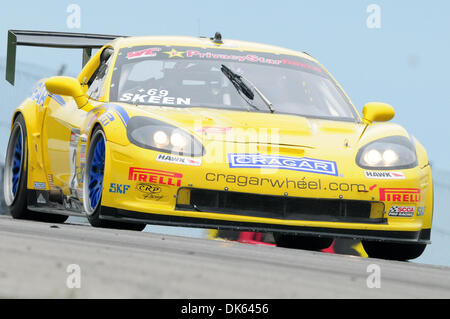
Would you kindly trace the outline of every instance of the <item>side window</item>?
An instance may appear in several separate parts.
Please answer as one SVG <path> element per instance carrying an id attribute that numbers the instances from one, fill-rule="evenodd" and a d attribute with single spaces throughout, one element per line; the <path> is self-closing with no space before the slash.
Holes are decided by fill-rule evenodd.
<path id="1" fill-rule="evenodd" d="M 86 94 L 91 98 L 97 100 L 101 98 L 102 92 L 101 94 L 102 89 L 106 76 L 108 70 L 112 59 L 113 53 L 113 48 L 106 48 L 102 53 L 100 59 L 100 65 L 94 73 L 91 78 L 88 82 L 89 88 Z"/>

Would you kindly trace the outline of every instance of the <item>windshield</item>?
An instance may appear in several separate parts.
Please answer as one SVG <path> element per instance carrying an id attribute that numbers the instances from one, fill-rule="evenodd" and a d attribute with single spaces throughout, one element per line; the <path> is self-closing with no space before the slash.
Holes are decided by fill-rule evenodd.
<path id="1" fill-rule="evenodd" d="M 271 102 L 275 113 L 294 114 L 309 117 L 329 118 L 355 121 L 357 117 L 351 104 L 336 84 L 320 66 L 312 61 L 296 56 L 249 52 L 211 48 L 200 48 L 155 46 L 125 48 L 120 50 L 114 70 L 111 88 L 111 100 L 134 104 L 172 106 L 177 107 L 202 107 L 267 112 L 269 111 L 261 95 L 255 94 L 251 100 L 244 96 L 221 70 L 223 65 L 236 74 L 249 81 Z"/>

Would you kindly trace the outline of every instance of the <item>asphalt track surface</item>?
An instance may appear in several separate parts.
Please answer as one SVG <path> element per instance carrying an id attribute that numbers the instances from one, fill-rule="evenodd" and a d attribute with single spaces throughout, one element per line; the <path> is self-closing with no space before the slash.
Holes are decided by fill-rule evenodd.
<path id="1" fill-rule="evenodd" d="M 420 298 L 450 298 L 450 268 L 405 262 L 396 262 L 350 256 L 338 255 L 224 241 L 190 238 L 150 233 L 105 229 L 97 229 L 82 223 L 53 224 L 15 220 L 7 216 L 0 216 L 0 297 L 5 298 L 206 298 L 287 298 L 397 298 L 401 299 Z M 79 265 L 81 287 L 69 289 L 67 285 L 68 267 L 71 263 Z M 371 264 L 380 269 L 380 288 L 368 288 L 367 281 Z"/>

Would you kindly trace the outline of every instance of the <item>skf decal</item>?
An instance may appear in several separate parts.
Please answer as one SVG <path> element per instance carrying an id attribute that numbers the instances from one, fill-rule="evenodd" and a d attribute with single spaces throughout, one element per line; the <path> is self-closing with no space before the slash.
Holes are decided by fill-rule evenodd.
<path id="1" fill-rule="evenodd" d="M 228 154 L 229 160 L 229 168 L 255 168 L 278 169 L 283 169 L 307 172 L 328 175 L 337 176 L 338 172 L 336 163 L 332 161 L 304 158 L 299 158 L 283 156 L 254 154 Z"/>
<path id="2" fill-rule="evenodd" d="M 397 202 L 410 202 L 412 203 L 421 201 L 421 190 L 413 188 L 379 188 L 380 196 L 380 201 Z"/>
<path id="3" fill-rule="evenodd" d="M 392 206 L 389 211 L 388 214 L 389 216 L 394 217 L 413 217 L 415 211 L 415 207 L 413 206 Z"/>
<path id="4" fill-rule="evenodd" d="M 381 171 L 364 171 L 365 177 L 371 179 L 405 179 L 405 176 L 403 172 L 399 172 Z"/>
<path id="5" fill-rule="evenodd" d="M 110 183 L 110 185 L 109 192 L 114 193 L 125 194 L 126 192 L 130 187 L 130 185 L 118 184 L 114 183 Z"/>
<path id="6" fill-rule="evenodd" d="M 174 186 L 180 187 L 183 175 L 181 173 L 150 169 L 144 168 L 130 167 L 129 172 L 129 180 L 133 181 L 154 183 L 163 185 Z"/>
<path id="7" fill-rule="evenodd" d="M 202 162 L 202 160 L 201 159 L 193 158 L 189 158 L 165 154 L 158 154 L 156 158 L 156 161 L 169 163 L 185 165 L 194 166 L 200 166 Z"/>

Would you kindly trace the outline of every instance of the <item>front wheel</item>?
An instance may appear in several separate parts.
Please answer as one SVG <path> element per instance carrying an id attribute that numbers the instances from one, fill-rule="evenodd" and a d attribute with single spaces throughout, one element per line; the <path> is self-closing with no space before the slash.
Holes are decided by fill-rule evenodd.
<path id="1" fill-rule="evenodd" d="M 106 148 L 106 138 L 104 132 L 99 125 L 93 132 L 88 153 L 84 176 L 83 189 L 83 195 L 84 209 L 87 215 L 88 220 L 91 225 L 95 227 L 121 229 L 141 231 L 145 228 L 146 224 L 138 224 L 104 220 L 100 218 L 101 210 L 101 199 L 103 190 L 104 172 Z"/>
<path id="2" fill-rule="evenodd" d="M 325 238 L 309 236 L 301 236 L 289 234 L 278 233 L 274 233 L 274 238 L 276 243 L 279 247 L 299 249 L 306 250 L 318 251 L 330 247 L 333 241 L 333 238 Z"/>
<path id="3" fill-rule="evenodd" d="M 426 244 L 422 244 L 412 243 L 414 244 L 404 243 L 406 244 L 398 243 L 378 242 L 372 241 L 362 241 L 362 245 L 368 256 L 372 258 L 376 258 L 392 260 L 405 261 L 417 258 L 422 255 L 426 247 Z"/>

